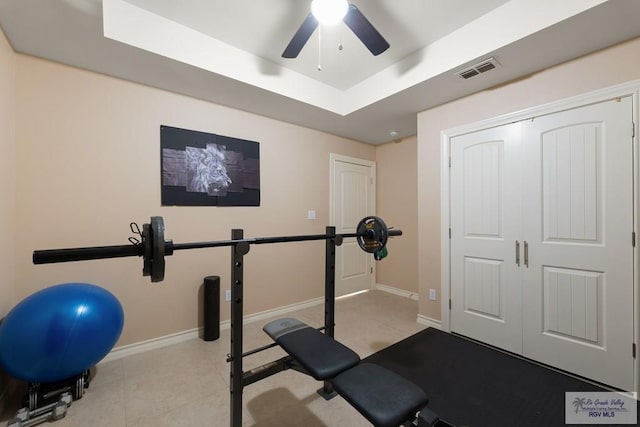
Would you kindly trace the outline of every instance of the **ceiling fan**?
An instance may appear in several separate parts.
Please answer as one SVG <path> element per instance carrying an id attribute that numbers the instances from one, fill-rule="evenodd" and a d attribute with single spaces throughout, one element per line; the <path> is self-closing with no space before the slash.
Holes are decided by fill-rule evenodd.
<path id="1" fill-rule="evenodd" d="M 347 0 L 313 0 L 311 4 L 311 11 L 302 23 L 287 46 L 282 54 L 282 58 L 296 58 L 317 27 L 320 23 L 328 25 L 336 24 L 342 20 L 362 42 L 374 56 L 381 54 L 389 48 L 389 44 L 383 37 L 355 5 L 347 3 Z"/>

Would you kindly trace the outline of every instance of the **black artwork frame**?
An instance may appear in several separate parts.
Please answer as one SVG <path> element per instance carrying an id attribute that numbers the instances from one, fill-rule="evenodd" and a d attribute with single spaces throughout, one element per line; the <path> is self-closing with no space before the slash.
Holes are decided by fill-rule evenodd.
<path id="1" fill-rule="evenodd" d="M 259 142 L 252 141 L 203 132 L 161 125 L 160 129 L 161 153 L 161 205 L 166 206 L 260 206 L 260 191 Z"/>

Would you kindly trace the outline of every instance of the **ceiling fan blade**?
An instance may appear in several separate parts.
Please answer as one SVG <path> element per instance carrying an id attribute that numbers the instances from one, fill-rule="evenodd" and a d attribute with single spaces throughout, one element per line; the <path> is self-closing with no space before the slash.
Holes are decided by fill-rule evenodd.
<path id="1" fill-rule="evenodd" d="M 360 11 L 355 5 L 351 4 L 350 3 L 348 11 L 343 20 L 345 23 L 372 53 L 375 57 L 388 49 L 390 45 Z"/>
<path id="2" fill-rule="evenodd" d="M 317 20 L 312 13 L 309 13 L 287 46 L 282 54 L 282 58 L 296 58 L 319 24 Z"/>

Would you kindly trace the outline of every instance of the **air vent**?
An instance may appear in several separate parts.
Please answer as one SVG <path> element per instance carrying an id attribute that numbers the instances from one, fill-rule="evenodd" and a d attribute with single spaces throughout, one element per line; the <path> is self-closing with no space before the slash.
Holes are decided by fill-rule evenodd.
<path id="1" fill-rule="evenodd" d="M 465 79 L 467 79 L 475 76 L 480 74 L 477 70 L 473 69 L 468 69 L 459 73 L 459 76 Z"/>
<path id="2" fill-rule="evenodd" d="M 496 68 L 500 65 L 495 58 L 491 57 L 470 67 L 464 69 L 455 73 L 459 77 L 464 79 L 468 79 Z"/>
<path id="3" fill-rule="evenodd" d="M 496 68 L 496 67 L 493 63 L 489 62 L 486 62 L 476 67 L 477 71 L 478 71 L 481 73 L 483 73 L 492 69 Z"/>

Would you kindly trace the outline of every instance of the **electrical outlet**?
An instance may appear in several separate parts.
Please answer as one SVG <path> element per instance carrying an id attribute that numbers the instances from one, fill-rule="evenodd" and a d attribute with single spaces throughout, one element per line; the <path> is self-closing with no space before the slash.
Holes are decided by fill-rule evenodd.
<path id="1" fill-rule="evenodd" d="M 231 301 L 231 290 L 225 290 L 225 301 Z"/>
<path id="2" fill-rule="evenodd" d="M 436 290 L 434 289 L 429 289 L 429 300 L 431 300 L 435 301 L 437 299 L 436 296 Z"/>

